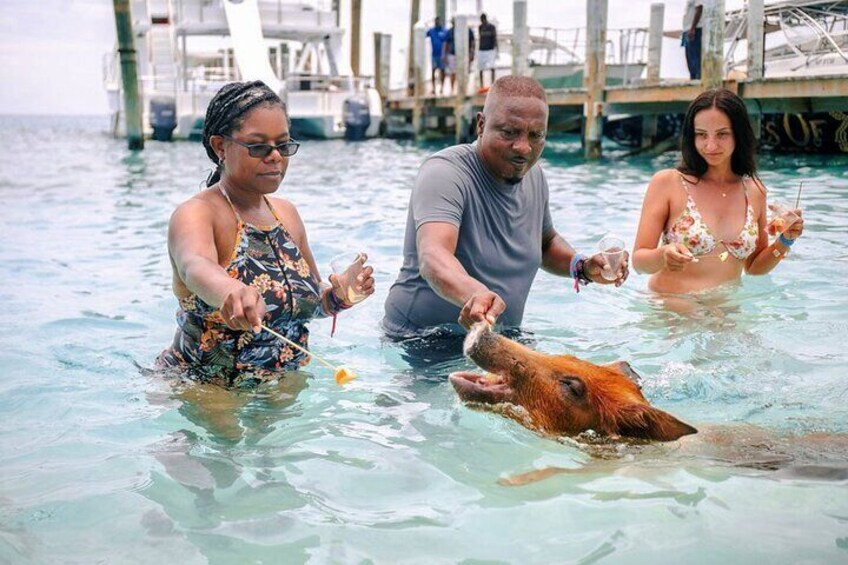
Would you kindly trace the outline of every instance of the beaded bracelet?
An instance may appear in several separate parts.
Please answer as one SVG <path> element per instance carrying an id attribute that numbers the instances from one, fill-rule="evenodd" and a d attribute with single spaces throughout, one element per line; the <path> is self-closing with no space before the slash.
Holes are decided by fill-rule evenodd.
<path id="1" fill-rule="evenodd" d="M 333 337 L 336 329 L 337 317 L 338 312 L 350 308 L 352 304 L 346 304 L 341 298 L 340 300 L 331 286 L 327 291 L 328 312 L 332 316 L 333 320 L 331 328 L 331 337 Z"/>
<path id="2" fill-rule="evenodd" d="M 575 292 L 579 293 L 579 286 L 584 286 L 592 282 L 585 274 L 584 269 L 584 265 L 588 259 L 583 255 L 576 252 L 571 261 L 569 271 L 570 269 L 570 274 L 574 281 L 573 286 Z"/>

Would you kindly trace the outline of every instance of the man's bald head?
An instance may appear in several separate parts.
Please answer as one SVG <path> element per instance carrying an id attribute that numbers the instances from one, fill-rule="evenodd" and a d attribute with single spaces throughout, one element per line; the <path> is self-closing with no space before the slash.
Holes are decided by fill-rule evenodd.
<path id="1" fill-rule="evenodd" d="M 483 110 L 483 114 L 489 116 L 493 107 L 499 99 L 514 97 L 520 97 L 535 98 L 547 105 L 547 98 L 544 88 L 534 79 L 530 77 L 512 76 L 505 76 L 496 80 L 490 88 L 485 101 Z"/>

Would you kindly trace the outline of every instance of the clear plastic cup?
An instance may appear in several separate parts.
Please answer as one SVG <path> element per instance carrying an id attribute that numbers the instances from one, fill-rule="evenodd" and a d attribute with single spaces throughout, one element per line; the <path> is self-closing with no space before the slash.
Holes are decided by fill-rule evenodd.
<path id="1" fill-rule="evenodd" d="M 608 235 L 601 239 L 598 244 L 598 249 L 610 266 L 610 270 L 602 269 L 601 274 L 604 279 L 611 281 L 617 279 L 625 257 L 626 244 L 622 238 L 612 235 Z"/>
<path id="2" fill-rule="evenodd" d="M 360 302 L 366 298 L 366 295 L 359 292 L 358 289 L 357 278 L 362 271 L 367 258 L 367 254 L 360 252 L 348 252 L 337 255 L 330 260 L 330 266 L 338 281 L 346 301 L 351 305 Z"/>
<path id="3" fill-rule="evenodd" d="M 782 234 L 793 224 L 799 220 L 799 216 L 795 213 L 793 208 L 787 203 L 780 201 L 775 201 L 768 205 L 771 215 L 767 228 L 768 232 L 774 234 Z"/>

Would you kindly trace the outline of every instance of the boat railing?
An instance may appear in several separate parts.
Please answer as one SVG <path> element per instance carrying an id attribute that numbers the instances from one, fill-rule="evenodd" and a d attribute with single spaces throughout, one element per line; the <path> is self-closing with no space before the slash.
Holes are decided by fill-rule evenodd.
<path id="1" fill-rule="evenodd" d="M 285 81 L 286 92 L 324 91 L 339 91 L 357 93 L 363 93 L 368 88 L 372 86 L 373 80 L 371 77 L 365 77 L 301 74 L 290 74 Z"/>
<path id="2" fill-rule="evenodd" d="M 586 28 L 569 28 L 529 27 L 531 65 L 550 65 L 581 64 L 585 61 L 586 39 Z M 647 63 L 647 57 L 649 32 L 648 28 L 607 29 L 606 54 L 606 63 L 618 65 L 643 65 Z"/>
<path id="3" fill-rule="evenodd" d="M 301 27 L 306 26 L 319 28 L 336 27 L 335 13 L 330 2 L 326 0 L 258 0 L 260 18 L 264 25 L 282 25 L 294 27 Z M 226 26 L 227 22 L 222 0 L 170 0 L 174 5 L 176 21 L 183 28 L 194 25 L 207 26 Z"/>
<path id="4" fill-rule="evenodd" d="M 765 51 L 767 68 L 769 59 L 794 57 L 798 59 L 797 68 L 808 67 L 825 58 L 836 57 L 848 63 L 848 2 L 822 1 L 805 0 L 766 6 L 764 27 L 766 35 Z M 730 44 L 725 56 L 725 67 L 727 71 L 746 67 L 746 61 L 736 56 L 736 49 L 742 41 L 747 41 L 747 10 L 743 9 L 729 12 L 725 30 L 725 38 Z"/>

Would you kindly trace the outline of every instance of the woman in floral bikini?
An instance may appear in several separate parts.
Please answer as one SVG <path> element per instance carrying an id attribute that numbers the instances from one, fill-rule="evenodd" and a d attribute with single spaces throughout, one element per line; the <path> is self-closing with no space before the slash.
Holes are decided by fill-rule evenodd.
<path id="1" fill-rule="evenodd" d="M 638 272 L 651 274 L 648 288 L 659 293 L 686 293 L 704 290 L 740 280 L 743 271 L 753 275 L 766 274 L 777 266 L 804 230 L 800 210 L 794 210 L 799 219 L 788 227 L 770 244 L 768 238 L 766 220 L 766 189 L 756 175 L 755 138 L 744 103 L 737 95 L 725 89 L 705 91 L 690 104 L 685 118 L 681 139 L 682 162 L 678 168 L 660 171 L 652 178 L 645 196 L 633 254 L 633 265 Z"/>
<path id="2" fill-rule="evenodd" d="M 279 188 L 290 160 L 300 145 L 289 136 L 288 120 L 282 100 L 262 82 L 230 83 L 219 91 L 208 106 L 202 140 L 207 153 L 216 166 L 204 190 L 177 208 L 169 224 L 169 250 L 173 273 L 173 290 L 179 301 L 178 326 L 173 344 L 158 357 L 158 366 L 179 368 L 195 379 L 228 387 L 253 385 L 304 365 L 310 358 L 262 329 L 263 324 L 306 348 L 308 340 L 307 322 L 316 317 L 331 316 L 348 307 L 341 289 L 351 285 L 359 294 L 369 295 L 374 292 L 373 268 L 365 267 L 355 281 L 343 281 L 331 274 L 331 285 L 322 285 L 300 216 L 291 201 L 269 197 Z"/>

